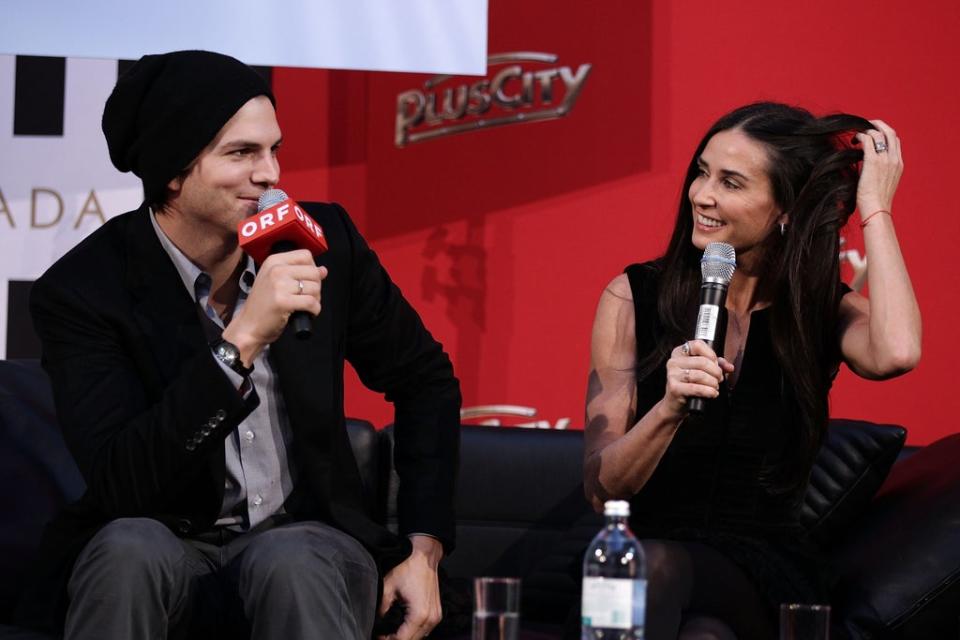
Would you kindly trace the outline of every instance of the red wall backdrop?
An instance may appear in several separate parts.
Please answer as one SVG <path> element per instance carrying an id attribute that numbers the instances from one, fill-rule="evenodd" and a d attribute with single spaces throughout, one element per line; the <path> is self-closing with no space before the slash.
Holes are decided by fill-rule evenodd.
<path id="1" fill-rule="evenodd" d="M 538 407 L 539 417 L 553 422 L 564 416 L 581 426 L 591 324 L 600 290 L 628 263 L 655 257 L 664 249 L 676 206 L 683 169 L 700 135 L 717 116 L 740 104 L 765 98 L 799 104 L 817 112 L 846 111 L 890 122 L 903 139 L 906 170 L 894 208 L 895 222 L 924 316 L 924 358 L 916 372 L 887 383 L 867 383 L 843 369 L 832 395 L 833 415 L 903 423 L 913 444 L 923 444 L 953 431 L 952 416 L 960 413 L 954 333 L 957 288 L 950 273 L 960 219 L 956 194 L 960 129 L 957 124 L 960 5 L 953 0 L 928 0 L 922 4 L 872 0 L 818 1 L 788 5 L 757 0 L 723 3 L 700 0 L 609 0 L 599 3 L 490 0 L 489 52 L 536 51 L 558 54 L 558 65 L 594 65 L 578 101 L 568 117 L 447 137 L 398 148 L 393 144 L 397 94 L 424 86 L 425 75 L 275 69 L 274 80 L 285 137 L 282 186 L 301 199 L 335 200 L 345 204 L 399 285 L 452 356 L 463 385 L 465 404 L 511 403 Z M 382 425 L 392 419 L 389 405 L 353 380 L 348 385 L 348 412 Z M 846 232 L 850 247 L 863 249 L 858 228 Z"/>

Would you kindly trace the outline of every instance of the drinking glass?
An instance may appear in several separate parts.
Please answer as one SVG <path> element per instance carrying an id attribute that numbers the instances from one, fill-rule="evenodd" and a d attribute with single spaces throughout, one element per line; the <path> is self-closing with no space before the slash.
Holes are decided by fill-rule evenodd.
<path id="1" fill-rule="evenodd" d="M 472 640 L 517 640 L 519 625 L 519 611 L 521 580 L 515 577 L 480 577 L 474 579 L 474 609 L 472 633 Z"/>
<path id="2" fill-rule="evenodd" d="M 829 640 L 830 610 L 830 605 L 786 604 L 780 604 L 780 640 Z"/>

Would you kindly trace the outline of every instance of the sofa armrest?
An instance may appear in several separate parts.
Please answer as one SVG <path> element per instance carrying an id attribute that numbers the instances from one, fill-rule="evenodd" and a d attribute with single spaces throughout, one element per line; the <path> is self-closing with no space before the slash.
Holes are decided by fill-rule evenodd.
<path id="1" fill-rule="evenodd" d="M 75 500 L 83 493 L 85 485 L 77 467 L 63 440 L 55 415 L 49 381 L 38 360 L 0 360 L 0 485 L 16 489 L 8 492 L 0 528 L 0 621 L 9 620 L 14 603 L 22 586 L 22 580 L 35 558 L 40 537 L 44 527 L 63 504 Z"/>
<path id="2" fill-rule="evenodd" d="M 953 435 L 929 445 L 897 465 L 855 528 L 831 552 L 840 577 L 834 600 L 837 611 L 852 638 L 895 637 L 905 639 L 957 637 L 960 605 L 960 467 L 960 435 Z"/>

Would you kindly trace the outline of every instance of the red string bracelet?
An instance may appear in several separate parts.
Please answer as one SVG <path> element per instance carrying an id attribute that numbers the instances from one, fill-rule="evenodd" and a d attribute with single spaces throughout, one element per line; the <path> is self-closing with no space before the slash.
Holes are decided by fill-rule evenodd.
<path id="1" fill-rule="evenodd" d="M 860 227 L 864 228 L 873 217 L 879 214 L 884 213 L 892 217 L 892 213 L 888 210 L 884 210 L 880 209 L 870 214 L 860 222 Z"/>

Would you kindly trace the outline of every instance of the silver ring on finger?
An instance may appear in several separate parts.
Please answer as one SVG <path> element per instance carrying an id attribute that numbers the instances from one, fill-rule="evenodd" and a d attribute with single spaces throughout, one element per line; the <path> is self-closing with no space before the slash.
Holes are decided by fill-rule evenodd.
<path id="1" fill-rule="evenodd" d="M 685 356 L 689 356 L 690 354 L 690 347 L 689 342 L 685 342 L 681 347 L 682 352 Z"/>
<path id="2" fill-rule="evenodd" d="M 874 144 L 875 151 L 878 153 L 882 153 L 887 151 L 888 147 L 887 143 L 884 141 L 875 141 Z"/>
<path id="3" fill-rule="evenodd" d="M 297 280 L 298 286 L 298 295 L 302 295 L 304 291 L 304 285 L 302 280 Z"/>
<path id="4" fill-rule="evenodd" d="M 683 369 L 683 382 L 688 383 L 690 380 L 690 370 L 688 369 Z"/>

